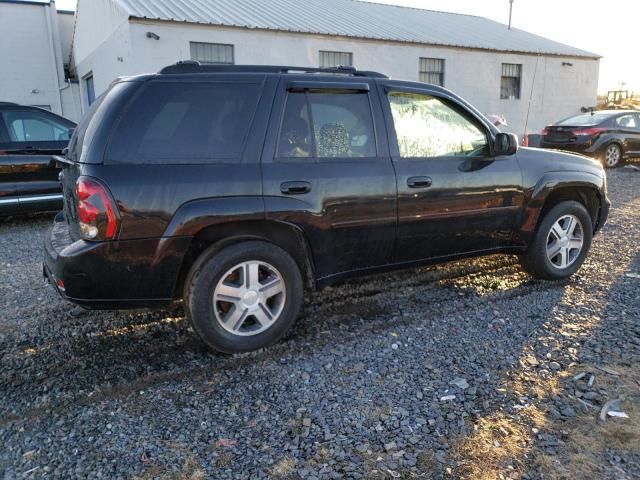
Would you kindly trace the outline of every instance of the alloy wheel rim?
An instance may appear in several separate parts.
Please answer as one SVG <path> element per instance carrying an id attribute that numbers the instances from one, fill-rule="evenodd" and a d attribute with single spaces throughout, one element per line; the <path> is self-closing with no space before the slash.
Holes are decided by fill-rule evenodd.
<path id="1" fill-rule="evenodd" d="M 552 226 L 548 234 L 546 250 L 548 259 L 555 268 L 562 270 L 568 268 L 575 263 L 581 252 L 584 244 L 584 235 L 582 223 L 575 215 L 562 215 Z"/>
<path id="2" fill-rule="evenodd" d="M 606 164 L 611 167 L 615 166 L 619 162 L 621 154 L 619 149 L 616 145 L 612 145 L 607 148 L 605 155 Z"/>
<path id="3" fill-rule="evenodd" d="M 275 267 L 265 262 L 259 261 L 247 261 L 238 264 L 230 269 L 220 278 L 213 292 L 213 308 L 216 319 L 223 328 L 234 335 L 249 336 L 260 334 L 272 326 L 279 318 L 284 308 L 286 297 L 286 287 L 283 277 Z"/>

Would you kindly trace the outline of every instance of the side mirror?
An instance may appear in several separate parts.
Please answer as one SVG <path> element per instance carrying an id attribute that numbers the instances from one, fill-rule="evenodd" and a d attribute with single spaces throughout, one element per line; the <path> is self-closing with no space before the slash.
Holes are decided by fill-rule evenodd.
<path id="1" fill-rule="evenodd" d="M 497 156 L 507 156 L 515 154 L 517 152 L 519 145 L 518 137 L 514 134 L 508 133 L 498 133 L 495 138 L 494 151 Z"/>

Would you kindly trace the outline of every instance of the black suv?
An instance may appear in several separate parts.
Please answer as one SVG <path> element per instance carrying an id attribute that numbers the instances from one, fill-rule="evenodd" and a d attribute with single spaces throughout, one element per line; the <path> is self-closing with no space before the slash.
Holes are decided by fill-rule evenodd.
<path id="1" fill-rule="evenodd" d="M 44 109 L 0 101 L 0 216 L 37 211 L 58 210 L 62 207 L 62 190 L 58 178 L 59 170 L 52 158 L 52 154 L 60 154 L 67 145 L 75 123 Z"/>
<path id="2" fill-rule="evenodd" d="M 448 90 L 424 84 L 391 80 L 381 74 L 344 68 L 326 69 L 250 66 L 201 66 L 195 62 L 165 67 L 160 73 L 117 80 L 94 105 L 73 134 L 63 165 L 64 212 L 57 216 L 46 244 L 45 274 L 66 299 L 89 308 L 116 308 L 163 305 L 180 298 L 197 333 L 209 346 L 227 353 L 261 348 L 281 338 L 298 316 L 305 290 L 321 287 L 354 276 L 498 252 L 519 254 L 526 269 L 540 279 L 563 279 L 577 271 L 587 254 L 593 234 L 604 224 L 609 208 L 603 166 L 582 156 L 518 147 L 514 135 L 501 133 L 472 106 Z"/>

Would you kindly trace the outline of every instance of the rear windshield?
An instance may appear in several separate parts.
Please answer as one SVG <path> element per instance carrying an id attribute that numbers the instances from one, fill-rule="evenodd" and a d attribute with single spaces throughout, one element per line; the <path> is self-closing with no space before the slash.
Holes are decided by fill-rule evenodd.
<path id="1" fill-rule="evenodd" d="M 205 163 L 212 160 L 235 161 L 239 160 L 258 103 L 261 90 L 261 84 L 209 82 L 151 82 L 132 102 L 123 118 L 112 134 L 105 160 L 112 163 L 167 164 Z"/>
<path id="2" fill-rule="evenodd" d="M 585 114 L 577 115 L 564 120 L 557 123 L 557 125 L 564 126 L 580 126 L 597 125 L 611 117 L 610 114 L 587 113 Z"/>

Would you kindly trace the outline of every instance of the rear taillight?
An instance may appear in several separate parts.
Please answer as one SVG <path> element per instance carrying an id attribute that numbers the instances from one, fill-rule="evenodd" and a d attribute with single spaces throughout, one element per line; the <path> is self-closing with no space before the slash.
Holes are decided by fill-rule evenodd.
<path id="1" fill-rule="evenodd" d="M 606 129 L 593 127 L 593 128 L 580 129 L 574 130 L 571 132 L 576 136 L 595 136 L 605 131 L 605 130 Z"/>
<path id="2" fill-rule="evenodd" d="M 76 213 L 82 237 L 87 240 L 110 240 L 115 238 L 117 231 L 119 221 L 114 203 L 107 189 L 97 180 L 87 177 L 80 176 L 76 183 Z"/>
<path id="3" fill-rule="evenodd" d="M 547 136 L 549 133 L 549 129 L 546 127 L 542 129 L 541 134 L 543 136 Z"/>

